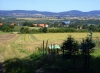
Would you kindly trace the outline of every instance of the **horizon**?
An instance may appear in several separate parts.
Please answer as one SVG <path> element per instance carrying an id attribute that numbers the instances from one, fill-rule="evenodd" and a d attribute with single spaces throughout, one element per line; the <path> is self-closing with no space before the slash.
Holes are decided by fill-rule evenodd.
<path id="1" fill-rule="evenodd" d="M 83 0 L 85 1 L 81 0 L 76 0 L 78 1 L 74 0 L 76 1 L 72 0 L 58 0 L 60 1 L 56 0 L 51 0 L 49 1 L 45 0 L 39 1 L 41 0 L 2 0 L 0 6 L 0 10 L 25 10 L 29 11 L 33 10 L 38 11 L 55 12 L 56 13 L 69 11 L 74 10 L 82 11 L 83 12 L 87 12 L 96 10 L 100 10 L 100 3 L 99 5 L 100 1 L 100 0 L 93 1 L 89 0 Z"/>
<path id="2" fill-rule="evenodd" d="M 87 12 L 96 11 L 100 11 L 100 10 L 95 10 L 87 11 L 75 10 L 70 10 L 68 11 L 61 11 L 64 12 L 74 11 Z M 1 11 L 37 11 L 39 10 L 0 10 Z M 50 12 L 52 11 L 38 11 L 40 12 Z M 51 12 L 53 13 L 59 13 L 61 12 Z"/>

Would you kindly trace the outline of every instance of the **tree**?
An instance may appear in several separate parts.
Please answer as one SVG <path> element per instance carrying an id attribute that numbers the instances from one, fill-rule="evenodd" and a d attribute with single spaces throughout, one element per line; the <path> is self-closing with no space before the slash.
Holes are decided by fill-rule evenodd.
<path id="1" fill-rule="evenodd" d="M 28 28 L 25 28 L 24 31 L 26 33 L 30 33 L 32 31 Z"/>
<path id="2" fill-rule="evenodd" d="M 24 26 L 28 26 L 28 22 L 24 22 L 23 25 Z"/>
<path id="3" fill-rule="evenodd" d="M 48 31 L 47 27 L 43 27 L 42 31 L 45 33 L 49 32 Z"/>
<path id="4" fill-rule="evenodd" d="M 94 25 L 90 25 L 89 30 L 96 31 L 98 31 L 98 28 Z"/>
<path id="5" fill-rule="evenodd" d="M 30 21 L 28 24 L 29 27 L 33 27 L 33 25 Z"/>
<path id="6" fill-rule="evenodd" d="M 89 59 L 91 50 L 96 46 L 96 43 L 94 43 L 91 37 L 87 37 L 85 40 L 84 38 L 81 44 L 81 47 L 84 58 L 84 68 L 87 69 L 85 68 L 89 67 Z"/>
<path id="7" fill-rule="evenodd" d="M 24 27 L 21 27 L 20 32 L 23 33 L 24 31 Z"/>
<path id="8" fill-rule="evenodd" d="M 7 25 L 4 24 L 1 28 L 2 31 L 6 32 L 10 32 L 11 30 L 11 28 Z"/>
<path id="9" fill-rule="evenodd" d="M 96 43 L 94 43 L 91 37 L 86 37 L 86 39 L 83 39 L 83 40 L 81 44 L 81 48 L 83 51 L 83 53 L 88 54 L 89 54 L 92 49 L 96 46 Z"/>
<path id="10" fill-rule="evenodd" d="M 14 26 L 10 26 L 12 25 L 9 26 L 11 30 L 11 32 L 13 32 Z"/>
<path id="11" fill-rule="evenodd" d="M 33 27 L 33 26 L 32 22 L 25 22 L 24 21 L 23 26 L 26 26 Z"/>
<path id="12" fill-rule="evenodd" d="M 66 50 L 67 50 L 70 57 L 71 57 L 71 55 L 75 53 L 77 50 L 78 52 L 79 46 L 79 45 L 77 41 L 70 35 L 69 35 L 67 39 L 68 40 L 65 40 L 62 44 L 63 54 L 65 49 Z"/>

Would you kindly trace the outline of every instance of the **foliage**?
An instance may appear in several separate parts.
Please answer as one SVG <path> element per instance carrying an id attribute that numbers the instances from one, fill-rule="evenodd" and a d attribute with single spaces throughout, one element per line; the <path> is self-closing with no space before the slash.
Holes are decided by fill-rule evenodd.
<path id="1" fill-rule="evenodd" d="M 93 42 L 92 38 L 88 37 L 86 37 L 85 41 L 84 38 L 81 44 L 81 49 L 84 49 L 82 50 L 86 49 L 86 52 L 88 48 L 90 50 L 93 49 L 96 45 L 97 44 Z"/>
<path id="2" fill-rule="evenodd" d="M 66 28 L 62 27 L 64 28 L 51 28 L 47 30 L 52 33 L 53 33 L 66 32 L 73 32 L 77 31 L 73 28 Z"/>
<path id="3" fill-rule="evenodd" d="M 21 27 L 20 32 L 23 33 L 24 31 L 24 27 Z"/>
<path id="4" fill-rule="evenodd" d="M 11 32 L 13 32 L 14 26 L 11 26 L 10 24 L 10 28 Z"/>
<path id="5" fill-rule="evenodd" d="M 63 50 L 67 50 L 70 55 L 71 55 L 75 52 L 78 51 L 79 47 L 79 45 L 77 41 L 70 35 L 69 35 L 67 39 L 68 40 L 65 40 L 62 44 L 62 48 Z"/>
<path id="6" fill-rule="evenodd" d="M 46 34 L 38 34 L 38 38 L 32 34 L 31 34 L 33 38 L 33 40 L 30 36 L 30 34 L 20 34 L 11 41 L 9 41 L 9 43 L 4 44 L 4 48 L 2 44 L 0 47 L 3 51 L 1 51 L 3 55 L 5 60 L 4 60 L 3 64 L 5 71 L 5 73 L 36 73 L 36 71 L 41 69 L 46 73 L 67 73 L 65 72 L 70 73 L 100 73 L 100 49 L 98 49 L 96 50 L 98 51 L 93 53 L 97 55 L 94 57 L 93 57 L 94 55 L 90 57 L 90 66 L 88 70 L 86 70 L 83 68 L 84 64 L 84 60 L 82 56 L 78 54 L 79 55 L 76 55 L 75 60 L 75 64 L 74 66 L 74 62 L 73 58 L 69 59 L 64 59 L 63 60 L 61 55 L 57 56 L 55 55 L 54 57 L 50 55 L 48 55 L 45 57 L 43 57 L 41 52 L 39 52 L 35 53 L 36 48 L 33 48 L 37 43 L 38 42 L 37 39 L 35 43 L 35 38 L 40 39 L 40 36 L 41 37 L 44 37 L 45 40 L 45 37 L 41 35 L 47 35 L 51 38 L 50 39 L 49 41 L 53 39 L 52 38 L 56 37 L 56 41 L 58 42 L 58 39 L 61 38 L 60 36 L 65 37 L 66 33 L 57 33 L 58 34 L 53 33 L 57 36 L 54 36 L 52 32 L 49 36 L 48 33 Z M 78 35 L 79 35 L 78 38 L 79 37 L 83 36 L 84 38 L 84 33 L 80 33 L 76 34 L 77 33 L 71 33 L 76 35 L 76 36 L 73 37 L 77 38 L 77 36 Z M 38 46 L 42 46 L 41 45 L 41 41 L 39 41 L 40 43 L 40 44 L 36 45 Z M 74 46 L 76 46 L 77 42 L 74 42 Z M 41 38 L 41 39 L 42 41 L 43 39 Z M 68 32 L 67 35 L 69 34 Z M 100 37 L 99 33 L 98 34 Z M 86 32 L 85 34 L 87 34 Z M 36 33 L 35 35 L 37 35 Z M 63 36 L 61 35 L 63 34 Z M 57 37 L 58 36 L 60 37 Z M 77 48 L 76 49 L 77 51 Z"/>
<path id="7" fill-rule="evenodd" d="M 89 28 L 89 30 L 96 31 L 96 33 L 99 29 L 94 25 L 90 25 Z"/>
<path id="8" fill-rule="evenodd" d="M 43 27 L 42 31 L 45 33 L 49 32 L 48 31 L 47 27 Z"/>
<path id="9" fill-rule="evenodd" d="M 24 21 L 23 26 L 26 26 L 33 27 L 33 26 L 32 22 L 25 22 Z"/>
<path id="10" fill-rule="evenodd" d="M 11 29 L 10 28 L 8 25 L 4 25 L 1 27 L 2 31 L 6 32 L 10 32 Z"/>

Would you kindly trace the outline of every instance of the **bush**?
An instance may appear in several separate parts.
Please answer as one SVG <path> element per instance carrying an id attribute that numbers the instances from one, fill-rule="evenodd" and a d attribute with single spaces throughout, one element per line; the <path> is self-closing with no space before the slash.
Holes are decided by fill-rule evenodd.
<path id="1" fill-rule="evenodd" d="M 77 51 L 78 51 L 79 47 L 80 49 L 79 45 L 80 46 L 76 40 L 70 35 L 69 36 L 62 44 L 62 49 L 64 54 L 64 50 L 67 50 L 70 56 L 73 54 Z"/>

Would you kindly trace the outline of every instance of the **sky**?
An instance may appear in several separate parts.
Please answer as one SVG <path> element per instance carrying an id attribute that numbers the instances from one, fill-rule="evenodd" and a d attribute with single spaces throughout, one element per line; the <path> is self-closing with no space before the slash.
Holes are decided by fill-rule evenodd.
<path id="1" fill-rule="evenodd" d="M 58 12 L 68 11 L 73 10 L 77 10 L 81 11 L 86 12 L 94 10 L 100 10 L 100 0 L 1 0 L 0 3 L 0 10 L 32 10 L 43 11 Z"/>

